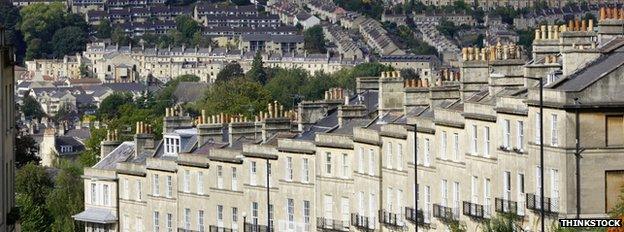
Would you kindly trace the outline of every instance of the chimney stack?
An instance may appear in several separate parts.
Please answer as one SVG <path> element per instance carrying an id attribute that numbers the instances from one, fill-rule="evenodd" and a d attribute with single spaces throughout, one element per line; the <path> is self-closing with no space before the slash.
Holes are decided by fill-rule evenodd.
<path id="1" fill-rule="evenodd" d="M 139 156 L 141 153 L 148 149 L 153 149 L 155 148 L 155 144 L 152 125 L 148 124 L 146 124 L 142 121 L 136 123 L 136 132 L 134 136 L 135 146 L 135 157 Z"/>
<path id="2" fill-rule="evenodd" d="M 109 154 L 121 144 L 121 141 L 118 136 L 118 132 L 115 128 L 115 130 L 107 130 L 107 135 L 105 139 L 106 140 L 101 141 L 100 146 L 101 152 L 100 150 L 99 160 L 100 160 L 105 157 Z"/>

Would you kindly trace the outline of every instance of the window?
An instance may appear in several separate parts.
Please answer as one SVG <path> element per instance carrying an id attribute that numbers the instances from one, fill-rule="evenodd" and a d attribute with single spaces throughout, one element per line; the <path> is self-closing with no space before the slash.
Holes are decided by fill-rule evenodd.
<path id="1" fill-rule="evenodd" d="M 91 183 L 91 204 L 96 205 L 97 203 L 97 184 L 95 183 Z"/>
<path id="2" fill-rule="evenodd" d="M 153 175 L 152 192 L 154 196 L 159 196 L 159 178 L 158 174 L 153 174 Z"/>
<path id="3" fill-rule="evenodd" d="M 333 201 L 332 196 L 328 195 L 325 195 L 323 199 L 324 211 L 324 217 L 328 219 L 332 219 L 333 217 Z"/>
<path id="4" fill-rule="evenodd" d="M 169 155 L 177 155 L 179 151 L 180 139 L 181 138 L 171 137 L 165 137 L 165 153 Z"/>
<path id="5" fill-rule="evenodd" d="M 472 125 L 472 131 L 471 142 L 472 140 L 471 147 L 471 154 L 476 155 L 478 150 L 477 149 L 478 144 L 477 143 L 477 127 L 476 125 Z"/>
<path id="6" fill-rule="evenodd" d="M 219 189 L 223 189 L 223 167 L 219 165 L 218 167 L 217 165 L 217 188 Z"/>
<path id="7" fill-rule="evenodd" d="M 517 148 L 521 151 L 523 151 L 524 147 L 524 125 L 523 121 L 518 121 L 517 124 Z"/>
<path id="8" fill-rule="evenodd" d="M 237 221 L 238 223 L 238 208 L 236 207 L 232 207 L 232 222 L 236 223 Z"/>
<path id="9" fill-rule="evenodd" d="M 294 230 L 294 201 L 292 198 L 288 198 L 287 201 L 287 205 L 288 223 L 288 229 L 290 230 Z"/>
<path id="10" fill-rule="evenodd" d="M 459 161 L 460 160 L 459 155 L 459 137 L 458 133 L 454 133 L 453 136 L 453 158 L 455 161 Z"/>
<path id="11" fill-rule="evenodd" d="M 455 182 L 457 181 L 453 182 L 453 194 L 452 207 L 454 214 L 459 215 L 460 203 L 460 186 L 459 182 Z"/>
<path id="12" fill-rule="evenodd" d="M 559 197 L 559 181 L 558 170 L 556 169 L 551 169 L 551 207 L 556 211 L 558 211 L 559 207 L 558 203 Z"/>
<path id="13" fill-rule="evenodd" d="M 189 228 L 190 230 L 191 218 L 191 210 L 189 208 L 185 208 L 184 215 L 184 228 L 188 230 Z"/>
<path id="14" fill-rule="evenodd" d="M 122 180 L 123 196 L 122 194 L 124 200 L 125 199 L 129 199 L 129 188 L 128 184 L 129 180 L 127 179 L 120 179 Z"/>
<path id="15" fill-rule="evenodd" d="M 471 202 L 477 204 L 478 202 L 478 177 L 476 176 L 472 176 L 471 183 Z"/>
<path id="16" fill-rule="evenodd" d="M 432 211 L 431 198 L 431 190 L 430 186 L 425 186 L 425 207 L 424 212 L 425 222 L 431 222 L 428 220 L 430 220 L 429 216 L 431 211 Z"/>
<path id="17" fill-rule="evenodd" d="M 368 171 L 371 176 L 375 175 L 375 160 L 374 151 L 373 149 L 369 149 L 368 156 Z"/>
<path id="18" fill-rule="evenodd" d="M 536 192 L 535 193 L 536 199 L 540 196 L 541 192 L 540 181 L 541 181 L 541 177 L 540 166 L 536 166 L 535 173 L 535 188 Z"/>
<path id="19" fill-rule="evenodd" d="M 183 189 L 185 193 L 191 192 L 190 191 L 190 170 L 186 170 L 184 171 L 183 182 Z"/>
<path id="20" fill-rule="evenodd" d="M 484 183 L 484 205 L 483 203 L 484 209 L 484 215 L 488 217 L 489 217 L 490 213 L 491 199 L 491 191 L 490 180 L 489 178 L 485 178 Z"/>
<path id="21" fill-rule="evenodd" d="M 525 196 L 524 178 L 524 174 L 520 173 L 519 173 L 517 177 L 517 193 L 518 205 L 523 205 L 524 201 L 523 200 Z M 524 215 L 524 207 L 518 207 L 518 214 L 520 215 Z"/>
<path id="22" fill-rule="evenodd" d="M 303 206 L 304 223 L 307 225 L 311 224 L 310 223 L 310 201 L 304 200 L 303 203 L 304 208 Z"/>
<path id="23" fill-rule="evenodd" d="M 257 163 L 255 161 L 251 161 L 250 164 L 251 165 L 250 170 L 250 185 L 256 185 L 256 179 L 257 167 Z"/>
<path id="24" fill-rule="evenodd" d="M 220 224 L 224 223 L 223 222 L 223 209 L 224 209 L 222 205 L 217 205 L 217 222 Z"/>
<path id="25" fill-rule="evenodd" d="M 273 221 L 274 217 L 274 209 L 273 204 L 269 204 L 268 209 L 269 213 L 268 211 L 269 221 L 270 225 L 274 225 Z"/>
<path id="26" fill-rule="evenodd" d="M 138 201 L 142 200 L 142 182 L 139 180 L 137 180 L 136 183 L 136 195 L 137 193 L 136 197 Z"/>
<path id="27" fill-rule="evenodd" d="M 427 138 L 424 143 L 424 160 L 423 162 L 424 166 L 430 166 L 430 140 Z"/>
<path id="28" fill-rule="evenodd" d="M 238 174 L 237 173 L 237 169 L 236 167 L 232 167 L 232 175 L 231 184 L 231 188 L 233 191 L 237 191 L 238 187 L 238 183 L 237 178 Z"/>
<path id="29" fill-rule="evenodd" d="M 286 167 L 285 179 L 289 181 L 292 181 L 293 177 L 292 158 L 292 157 L 287 157 L 286 162 Z"/>
<path id="30" fill-rule="evenodd" d="M 395 213 L 402 215 L 404 211 L 403 212 L 403 207 L 402 203 L 403 199 L 403 191 L 400 189 L 396 189 L 396 209 Z"/>
<path id="31" fill-rule="evenodd" d="M 154 211 L 153 214 L 153 231 L 156 232 L 160 232 L 159 221 L 159 213 L 158 211 Z"/>
<path id="32" fill-rule="evenodd" d="M 440 152 L 440 159 L 446 160 L 447 158 L 446 154 L 447 146 L 447 135 L 446 131 L 443 131 L 441 136 L 440 149 L 439 154 Z"/>
<path id="33" fill-rule="evenodd" d="M 551 117 L 551 145 L 553 146 L 557 146 L 558 144 L 558 136 L 557 125 L 558 121 L 557 116 L 556 114 L 552 114 Z"/>
<path id="34" fill-rule="evenodd" d="M 485 126 L 484 129 L 484 152 L 483 150 L 484 157 L 489 157 L 490 151 L 490 128 L 487 126 Z"/>
<path id="35" fill-rule="evenodd" d="M 445 179 L 444 178 L 441 182 L 441 186 L 440 190 L 441 194 L 441 204 L 444 206 L 448 206 L 448 195 L 447 182 L 449 182 Z"/>
<path id="36" fill-rule="evenodd" d="M 143 232 L 143 219 L 140 217 L 136 217 L 136 231 L 139 232 Z"/>
<path id="37" fill-rule="evenodd" d="M 403 167 L 403 148 L 401 143 L 397 143 L 397 170 L 401 171 Z"/>
<path id="38" fill-rule="evenodd" d="M 200 195 L 204 193 L 203 172 L 199 171 L 197 173 L 197 194 L 201 194 Z"/>
<path id="39" fill-rule="evenodd" d="M 168 175 L 166 177 L 166 185 L 167 189 L 166 192 L 166 196 L 167 198 L 171 198 L 172 196 L 173 189 L 172 176 Z"/>
<path id="40" fill-rule="evenodd" d="M 167 232 L 173 232 L 173 217 L 171 213 L 167 213 L 167 217 L 166 224 Z"/>
<path id="41" fill-rule="evenodd" d="M 364 166 L 363 168 L 364 162 L 364 150 L 361 146 L 359 149 L 358 156 L 358 173 L 363 173 L 364 171 Z"/>
<path id="42" fill-rule="evenodd" d="M 349 177 L 348 172 L 348 155 L 346 154 L 342 154 L 342 176 L 343 178 L 347 178 Z"/>
<path id="43" fill-rule="evenodd" d="M 509 148 L 510 146 L 510 120 L 506 119 L 503 121 L 502 129 L 503 127 L 503 142 L 502 146 L 505 148 Z"/>
<path id="44" fill-rule="evenodd" d="M 503 189 L 504 193 L 503 194 L 503 199 L 508 200 L 512 199 L 511 198 L 511 174 L 509 171 L 505 171 L 503 177 Z"/>
<path id="45" fill-rule="evenodd" d="M 110 201 L 109 186 L 108 184 L 104 184 L 103 187 L 103 205 L 106 206 L 110 206 Z"/>
<path id="46" fill-rule="evenodd" d="M 256 202 L 252 202 L 252 211 L 251 209 L 252 213 L 252 223 L 256 225 L 258 224 L 258 203 Z"/>
<path id="47" fill-rule="evenodd" d="M 122 230 L 125 232 L 128 232 L 129 231 L 129 227 L 130 223 L 129 217 L 126 213 L 123 218 L 122 226 Z"/>
<path id="48" fill-rule="evenodd" d="M 392 152 L 392 144 L 393 143 L 389 142 L 385 145 L 387 146 L 386 151 L 387 151 L 386 158 L 387 158 L 386 163 L 387 161 L 386 167 L 388 168 L 392 168 L 392 159 L 393 161 Z"/>
<path id="49" fill-rule="evenodd" d="M 370 193 L 369 196 L 369 217 L 374 218 L 376 214 L 376 207 L 377 209 L 375 193 Z"/>
<path id="50" fill-rule="evenodd" d="M 606 115 L 606 143 L 608 147 L 616 147 L 624 145 L 624 116 L 620 115 Z"/>
<path id="51" fill-rule="evenodd" d="M 350 220 L 350 216 L 349 203 L 349 199 L 346 197 L 342 197 L 341 200 L 341 220 L 345 222 L 351 221 Z"/>
<path id="52" fill-rule="evenodd" d="M 204 232 L 205 231 L 204 222 L 204 212 L 203 210 L 199 210 L 198 213 L 198 217 L 197 226 L 200 232 Z"/>
<path id="53" fill-rule="evenodd" d="M 267 181 L 269 183 L 266 183 L 266 186 L 271 186 L 271 181 L 270 181 L 272 178 L 272 167 L 271 169 L 272 165 L 269 163 L 267 163 L 267 173 L 269 177 Z"/>
<path id="54" fill-rule="evenodd" d="M 303 165 L 302 172 L 302 182 L 306 183 L 309 182 L 309 160 L 307 158 L 303 158 L 302 167 Z"/>
<path id="55" fill-rule="evenodd" d="M 535 122 L 535 142 L 536 144 L 540 144 L 541 136 L 541 128 L 540 113 L 536 113 Z"/>
<path id="56" fill-rule="evenodd" d="M 332 158 L 331 153 L 327 152 L 326 155 L 326 174 L 331 175 L 331 169 L 332 167 L 331 168 L 332 163 L 331 165 Z"/>

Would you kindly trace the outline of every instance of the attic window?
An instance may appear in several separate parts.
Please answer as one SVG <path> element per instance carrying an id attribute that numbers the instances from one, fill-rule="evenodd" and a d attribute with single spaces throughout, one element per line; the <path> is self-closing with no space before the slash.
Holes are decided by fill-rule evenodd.
<path id="1" fill-rule="evenodd" d="M 173 155 L 177 155 L 179 153 L 180 149 L 180 138 L 178 137 L 171 136 L 166 136 L 165 139 L 165 154 Z"/>
<path id="2" fill-rule="evenodd" d="M 66 153 L 71 152 L 73 151 L 73 147 L 69 145 L 64 145 L 60 147 L 61 153 Z"/>

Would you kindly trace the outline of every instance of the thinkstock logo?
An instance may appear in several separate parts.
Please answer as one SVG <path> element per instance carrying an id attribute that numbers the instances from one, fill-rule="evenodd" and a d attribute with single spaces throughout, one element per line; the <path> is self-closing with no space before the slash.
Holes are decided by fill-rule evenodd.
<path id="1" fill-rule="evenodd" d="M 559 219 L 559 223 L 560 227 L 622 227 L 622 219 Z"/>

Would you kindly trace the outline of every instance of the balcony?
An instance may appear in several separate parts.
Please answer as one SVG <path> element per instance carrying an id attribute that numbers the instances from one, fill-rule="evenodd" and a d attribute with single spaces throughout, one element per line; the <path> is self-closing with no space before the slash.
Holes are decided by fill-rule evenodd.
<path id="1" fill-rule="evenodd" d="M 318 219 L 317 217 L 317 229 L 321 230 L 322 231 L 349 231 L 349 222 L 324 218 L 319 217 Z"/>
<path id="2" fill-rule="evenodd" d="M 234 230 L 230 228 L 228 228 L 216 226 L 211 225 L 210 227 L 209 225 L 209 232 L 233 232 Z"/>
<path id="3" fill-rule="evenodd" d="M 524 214 L 524 208 L 522 204 L 518 204 L 518 202 L 503 199 L 499 198 L 495 198 L 495 211 L 499 213 L 504 213 L 511 214 L 519 216 L 523 216 Z M 520 205 L 520 207 L 517 206 Z"/>
<path id="4" fill-rule="evenodd" d="M 404 226 L 403 218 L 399 215 L 395 213 L 389 212 L 384 210 L 380 210 L 378 211 L 379 217 L 379 222 L 387 226 L 396 227 L 400 227 Z"/>
<path id="5" fill-rule="evenodd" d="M 537 195 L 531 193 L 527 193 L 526 196 L 526 208 L 530 210 L 536 211 L 540 211 L 541 209 L 541 197 Z M 544 197 L 544 212 L 548 214 L 556 214 L 557 212 L 558 206 L 557 201 L 547 197 Z"/>
<path id="6" fill-rule="evenodd" d="M 442 221 L 456 221 L 459 219 L 459 215 L 454 212 L 452 208 L 436 204 L 433 204 L 433 217 L 440 219 Z"/>
<path id="7" fill-rule="evenodd" d="M 463 214 L 470 217 L 477 219 L 483 219 L 485 218 L 484 209 L 483 205 L 481 205 L 465 201 L 463 203 Z"/>
<path id="8" fill-rule="evenodd" d="M 352 226 L 362 231 L 373 231 L 375 228 L 375 223 L 374 219 L 357 214 L 353 213 L 351 215 L 351 226 Z"/>
<path id="9" fill-rule="evenodd" d="M 256 224 L 248 223 L 246 222 L 244 225 L 244 232 L 272 232 L 274 231 L 274 227 L 272 225 L 270 231 L 268 227 L 269 226 Z"/>
<path id="10" fill-rule="evenodd" d="M 429 212 L 424 212 L 421 210 L 414 210 L 414 208 L 406 207 L 405 210 L 405 218 L 409 221 L 418 225 L 426 225 L 430 224 L 430 216 Z"/>

